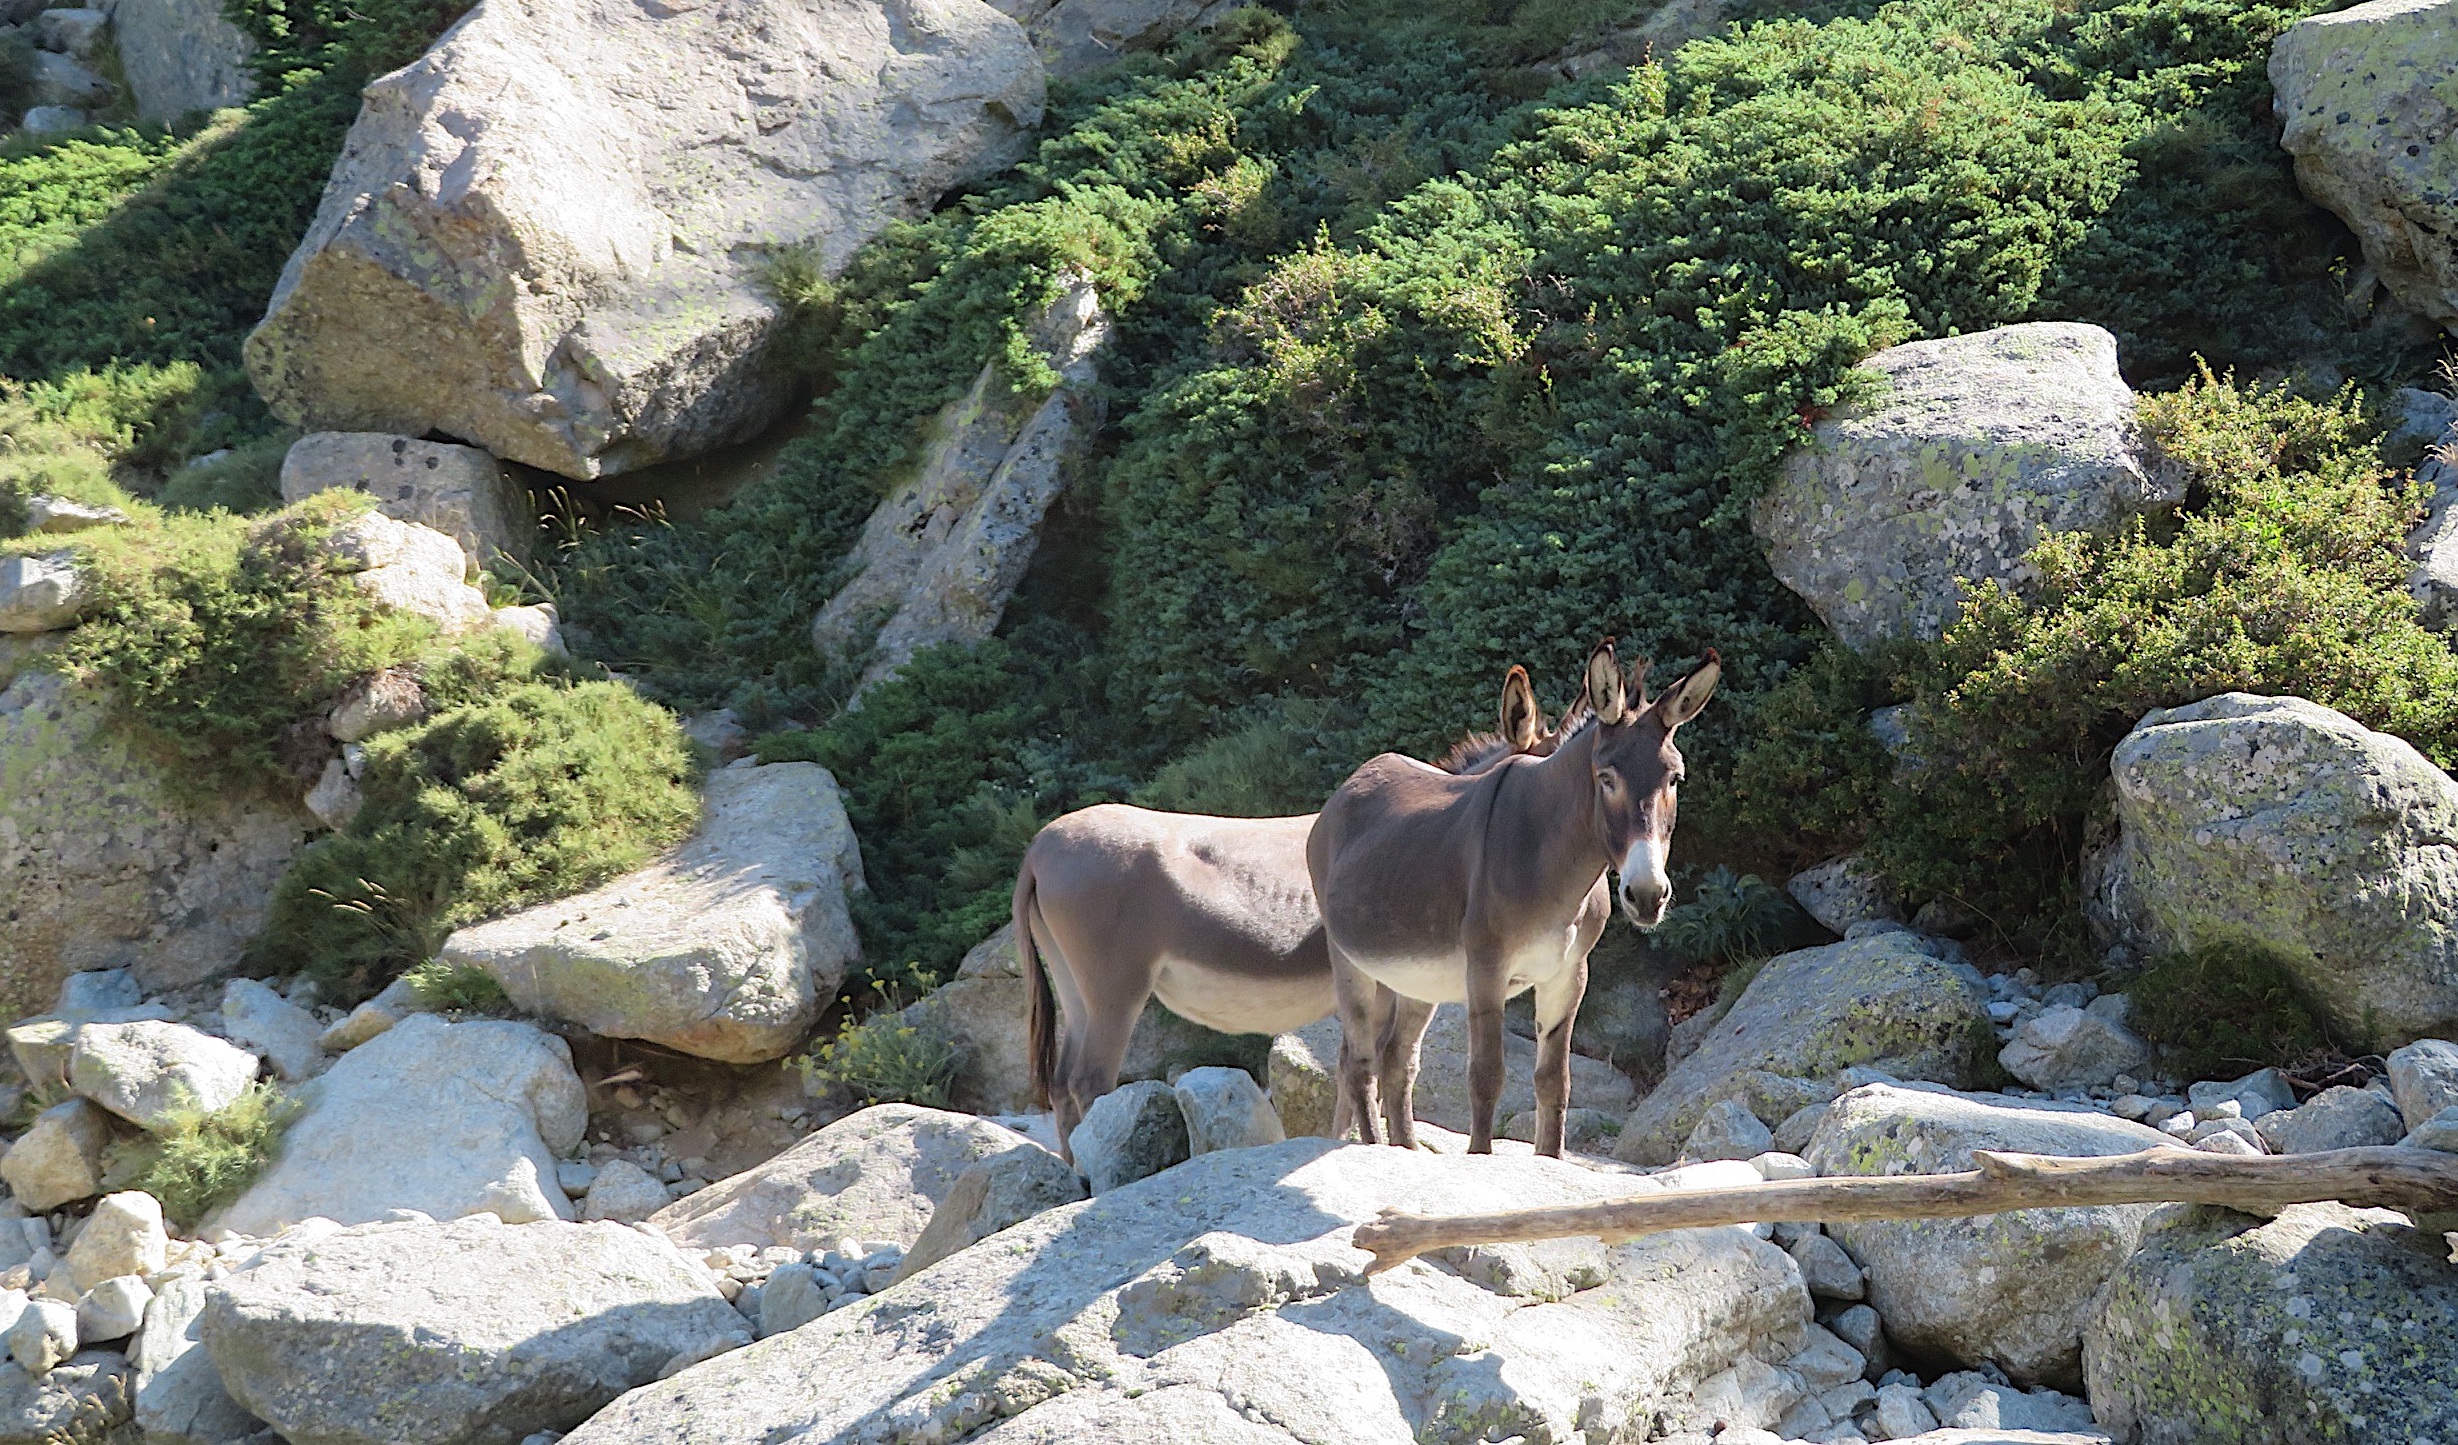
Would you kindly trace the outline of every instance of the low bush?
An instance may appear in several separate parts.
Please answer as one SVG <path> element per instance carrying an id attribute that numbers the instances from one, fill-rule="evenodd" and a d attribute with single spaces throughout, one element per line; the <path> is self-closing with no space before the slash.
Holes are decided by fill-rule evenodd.
<path id="1" fill-rule="evenodd" d="M 865 1021 L 845 1019 L 835 1037 L 795 1062 L 808 1083 L 841 1085 L 866 1103 L 911 1103 L 933 1108 L 950 1107 L 949 1090 L 964 1061 L 964 1052 L 954 1041 L 935 1029 L 902 1023 L 892 1014 L 882 1014 Z"/>
<path id="2" fill-rule="evenodd" d="M 258 1177 L 278 1147 L 282 1132 L 296 1115 L 299 1106 L 269 1083 L 254 1083 L 231 1104 L 211 1115 L 195 1109 L 179 1110 L 153 1138 L 154 1155 L 130 1185 L 158 1199 L 171 1223 L 192 1230 L 215 1210 L 236 1198 Z"/>
<path id="3" fill-rule="evenodd" d="M 499 982 L 481 966 L 472 963 L 452 964 L 436 958 L 411 967 L 401 975 L 429 1010 L 449 1015 L 496 1015 L 509 1011 L 509 1000 Z"/>
<path id="4" fill-rule="evenodd" d="M 1728 867 L 1716 866 L 1696 883 L 1687 900 L 1670 908 L 1651 936 L 1653 944 L 1683 963 L 1715 963 L 1729 967 L 1766 958 L 1791 922 L 1796 909 L 1784 892 L 1753 874 L 1737 875 Z"/>
<path id="5" fill-rule="evenodd" d="M 2327 1031 L 2303 999 L 2288 966 L 2278 957 L 2246 944 L 2217 944 L 2162 958 L 2128 984 L 2130 1026 L 2161 1049 L 2163 1063 L 2180 1078 L 2231 1078 L 2261 1067 L 2290 1065 L 2316 1057 L 2331 1046 Z"/>

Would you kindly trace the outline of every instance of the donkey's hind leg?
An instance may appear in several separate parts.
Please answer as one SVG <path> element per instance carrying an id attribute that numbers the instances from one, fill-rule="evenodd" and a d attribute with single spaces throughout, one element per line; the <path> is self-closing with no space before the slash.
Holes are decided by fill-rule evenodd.
<path id="1" fill-rule="evenodd" d="M 1414 1148 L 1413 1087 L 1418 1070 L 1421 1042 L 1436 1006 L 1386 990 L 1382 990 L 1391 1003 L 1379 1038 L 1376 1067 L 1384 1119 L 1390 1142 L 1401 1147 Z"/>
<path id="2" fill-rule="evenodd" d="M 1362 1143 L 1383 1143 L 1381 1123 L 1376 1101 L 1375 1075 L 1378 1047 L 1393 996 L 1377 982 L 1345 963 L 1334 947 L 1332 959 L 1336 1011 L 1341 1023 L 1341 1041 L 1336 1076 L 1335 1124 L 1354 1123 Z M 1335 1126 L 1335 1135 L 1346 1132 Z"/>

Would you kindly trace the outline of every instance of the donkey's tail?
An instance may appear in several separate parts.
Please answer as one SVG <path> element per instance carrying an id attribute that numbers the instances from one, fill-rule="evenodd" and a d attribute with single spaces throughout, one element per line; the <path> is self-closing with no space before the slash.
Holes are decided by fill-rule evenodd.
<path id="1" fill-rule="evenodd" d="M 1012 915 L 1018 962 L 1028 988 L 1028 1046 L 1030 1086 L 1036 1108 L 1047 1111 L 1051 1106 L 1050 1089 L 1055 1070 L 1058 1036 L 1055 1001 L 1051 984 L 1035 944 L 1032 923 L 1038 904 L 1033 866 L 1028 858 L 1020 868 L 1013 896 Z"/>

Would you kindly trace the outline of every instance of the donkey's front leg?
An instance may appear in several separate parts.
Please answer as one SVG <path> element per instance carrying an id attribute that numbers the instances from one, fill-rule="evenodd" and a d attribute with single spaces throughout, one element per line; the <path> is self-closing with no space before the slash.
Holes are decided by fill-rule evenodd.
<path id="1" fill-rule="evenodd" d="M 1577 1010 L 1583 995 L 1588 971 L 1585 955 L 1554 978 L 1538 983 L 1534 1001 L 1539 1033 L 1536 1070 L 1534 1078 L 1537 1118 L 1534 1143 L 1537 1154 L 1559 1158 L 1564 1150 L 1570 1079 L 1569 1060 Z"/>
<path id="2" fill-rule="evenodd" d="M 1499 946 L 1472 943 L 1469 948 L 1465 984 L 1470 1056 L 1469 1073 L 1471 1112 L 1469 1153 L 1492 1153 L 1496 1112 L 1505 1079 L 1504 1018 L 1508 971 Z"/>
<path id="3" fill-rule="evenodd" d="M 1348 964 L 1335 947 L 1331 951 L 1336 1013 L 1341 1023 L 1341 1039 L 1335 1083 L 1335 1136 L 1345 1135 L 1344 1123 L 1353 1123 L 1362 1143 L 1383 1143 L 1374 1076 L 1389 994 L 1378 982 Z"/>

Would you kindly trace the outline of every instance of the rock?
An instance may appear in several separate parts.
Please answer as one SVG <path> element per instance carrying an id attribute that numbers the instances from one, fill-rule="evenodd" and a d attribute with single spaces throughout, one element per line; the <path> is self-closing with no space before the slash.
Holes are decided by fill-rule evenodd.
<path id="1" fill-rule="evenodd" d="M 2458 1022 L 2458 865 L 2442 842 L 2458 827 L 2458 785 L 2406 743 L 2304 699 L 2228 693 L 2183 707 L 2151 711 L 2116 748 L 2112 765 L 2122 830 L 2112 911 L 2139 952 L 2154 954 L 2228 941 L 2277 953 L 2341 1038 L 2374 1046 L 2399 1043 Z"/>
<path id="2" fill-rule="evenodd" d="M 2086 1433 L 2093 1439 L 2105 1438 L 2096 1430 L 2091 1409 L 2083 1401 L 2050 1389 L 2018 1390 L 1973 1372 L 1959 1372 L 1941 1377 L 1923 1392 L 1924 1401 L 1948 1430 L 2027 1431 L 2061 1434 L 2065 1432 Z"/>
<path id="3" fill-rule="evenodd" d="M 254 979 L 232 979 L 225 984 L 220 1010 L 226 1034 L 234 1042 L 259 1051 L 287 1081 L 300 1082 L 322 1070 L 328 1060 L 317 1043 L 324 1029 L 313 1016 L 266 985 Z"/>
<path id="4" fill-rule="evenodd" d="M 71 57 L 51 52 L 35 52 L 31 94 L 37 104 L 89 108 L 108 103 L 113 89 L 106 79 Z"/>
<path id="5" fill-rule="evenodd" d="M 2085 1365 L 2091 1398 L 2105 1428 L 2123 1440 L 2219 1440 L 2264 1445 L 2323 1440 L 2402 1441 L 2449 1437 L 2458 1427 L 2458 1374 L 2448 1322 L 2458 1315 L 2458 1286 L 2440 1236 L 2413 1229 L 2384 1211 L 2353 1211 L 2335 1203 L 2290 1206 L 2272 1221 L 2184 1206 L 2165 1207 L 2133 1257 L 2114 1278 L 2085 1340 Z"/>
<path id="6" fill-rule="evenodd" d="M 830 1301 L 812 1265 L 797 1262 L 779 1266 L 761 1286 L 758 1319 L 758 1336 L 764 1338 L 795 1329 L 826 1312 Z"/>
<path id="7" fill-rule="evenodd" d="M 184 1268 L 161 1278 L 140 1330 L 128 1348 L 128 1363 L 133 1369 L 134 1416 L 149 1445 L 229 1445 L 263 1428 L 263 1424 L 230 1398 L 212 1364 L 210 1353 L 197 1348 L 196 1322 L 205 1304 L 207 1284 L 201 1274 Z"/>
<path id="8" fill-rule="evenodd" d="M 1615 1149 L 1615 1158 L 1646 1165 L 1668 1162 L 1706 1107 L 1744 1092 L 1744 1079 L 1755 1070 L 1793 1077 L 1828 1075 L 1855 1065 L 1872 1064 L 1899 1078 L 1966 1084 L 1996 1047 L 1977 973 L 1924 952 L 1920 936 L 1896 930 L 1781 955 L 1768 961 L 1727 1014 L 1705 1031 L 1698 1049 L 1670 1068 L 1665 1079 L 1633 1112 Z"/>
<path id="9" fill-rule="evenodd" d="M 2429 1039 L 2416 1041 L 2387 1055 L 2387 1080 L 2404 1119 L 2411 1129 L 2458 1103 L 2458 1045 L 2443 1040 Z"/>
<path id="10" fill-rule="evenodd" d="M 2443 325 L 2458 323 L 2458 259 L 2451 256 L 2447 236 L 2458 223 L 2458 165 L 2445 152 L 2451 117 L 2450 84 L 2458 74 L 2458 45 L 2453 45 L 2449 0 L 2374 0 L 2334 14 L 2313 16 L 2289 27 L 2274 44 L 2269 66 L 2276 113 L 2285 124 L 2280 144 L 2294 157 L 2297 180 L 2307 195 L 2345 220 L 2356 234 L 2369 267 L 2403 304 Z"/>
<path id="11" fill-rule="evenodd" d="M 1789 1251 L 1802 1272 L 1805 1283 L 1814 1297 L 1852 1302 L 1865 1298 L 1866 1286 L 1861 1267 L 1832 1239 L 1823 1234 L 1806 1234 L 1794 1243 Z"/>
<path id="12" fill-rule="evenodd" d="M 691 740 L 707 750 L 715 763 L 721 766 L 751 753 L 752 737 L 731 708 L 721 708 L 693 715 L 682 720 L 682 729 Z"/>
<path id="13" fill-rule="evenodd" d="M 552 602 L 497 608 L 490 615 L 491 625 L 514 634 L 552 656 L 569 656 L 568 648 L 561 633 L 558 610 Z"/>
<path id="14" fill-rule="evenodd" d="M 281 494 L 286 504 L 335 487 L 368 494 L 383 514 L 440 531 L 457 540 L 473 569 L 526 559 L 537 524 L 527 492 L 494 457 L 477 448 L 380 433 L 319 431 L 302 437 L 286 451 L 280 473 Z"/>
<path id="15" fill-rule="evenodd" d="M 242 105 L 250 98 L 254 86 L 247 66 L 256 46 L 208 0 L 116 0 L 113 15 L 120 61 L 141 120 L 170 122 L 188 113 Z"/>
<path id="16" fill-rule="evenodd" d="M 2097 1293 L 2132 1250 L 2154 1205 L 2012 1211 L 1974 1218 L 1838 1223 L 1829 1232 L 1867 1270 L 1868 1296 L 1894 1342 L 1906 1351 L 1970 1366 L 1992 1364 L 2017 1381 L 2070 1387 L 2080 1380 L 2081 1335 Z M 1942 1174 L 1972 1168 L 1972 1150 L 1993 1148 L 2081 1158 L 2121 1154 L 2167 1142 L 2159 1132 L 2080 1107 L 1871 1085 L 1847 1093 L 1831 1107 L 1806 1156 L 1822 1175 Z"/>
<path id="17" fill-rule="evenodd" d="M 213 1036 L 178 1023 L 157 1021 L 80 1025 L 73 1038 L 68 1077 L 74 1091 L 138 1127 L 158 1132 L 183 1113 L 215 1114 L 239 1098 L 255 1079 L 260 1065 L 257 1056 Z"/>
<path id="18" fill-rule="evenodd" d="M 2178 483 L 2148 463 L 2135 420 L 2135 399 L 2118 372 L 2116 338 L 2096 325 L 2035 322 L 1889 348 L 1861 364 L 1889 387 L 1874 409 L 1846 411 L 1815 425 L 1813 439 L 1788 457 L 1776 485 L 1753 507 L 1752 528 L 1767 545 L 1771 570 L 1855 649 L 1896 637 L 1935 638 L 1954 617 L 1968 583 L 2026 585 L 2032 575 L 2022 560 L 2044 531 L 2109 534 L 2136 517 L 2183 499 Z"/>
<path id="19" fill-rule="evenodd" d="M 1786 885 L 1788 894 L 1821 925 L 1840 937 L 1854 923 L 1872 919 L 1895 920 L 1901 916 L 1876 874 L 1856 855 L 1844 855 L 1793 875 Z"/>
<path id="20" fill-rule="evenodd" d="M 582 1218 L 592 1221 L 607 1220 L 626 1223 L 645 1221 L 669 1205 L 670 1196 L 660 1179 L 629 1160 L 616 1158 L 601 1167 L 588 1188 Z"/>
<path id="21" fill-rule="evenodd" d="M 2255 1127 L 2270 1152 L 2284 1154 L 2395 1144 L 2408 1130 L 2398 1109 L 2378 1093 L 2339 1085 L 2325 1090 L 2297 1108 L 2267 1113 Z"/>
<path id="22" fill-rule="evenodd" d="M 53 1007 L 54 1017 L 83 1019 L 96 1018 L 108 1011 L 139 1008 L 143 1003 L 142 991 L 133 973 L 124 968 L 79 971 L 63 979 Z"/>
<path id="23" fill-rule="evenodd" d="M 1060 378 L 1054 390 L 1018 393 L 996 361 L 985 365 L 969 391 L 933 420 L 919 467 L 871 515 L 848 560 L 859 571 L 821 608 L 812 625 L 813 646 L 833 662 L 862 665 L 862 688 L 895 673 L 917 650 L 945 642 L 977 643 L 994 631 L 1035 550 L 1042 517 L 1076 465 L 1076 453 L 1100 426 L 1094 359 L 1110 333 L 1089 273 L 1071 272 L 1060 278 L 1058 295 L 1030 328 L 1035 355 Z M 1153 0 L 1104 0 L 1129 6 Z"/>
<path id="24" fill-rule="evenodd" d="M 66 551 L 42 554 L 16 554 L 0 557 L 0 632 L 22 634 L 51 632 L 73 627 L 86 600 L 86 588 L 70 553 Z"/>
<path id="25" fill-rule="evenodd" d="M 2194 1083 L 2187 1089 L 2187 1109 L 2199 1115 L 2216 1118 L 2223 1104 L 2235 1104 L 2240 1118 L 2255 1121 L 2272 1111 L 2296 1107 L 2297 1100 L 2293 1089 L 2280 1071 L 2274 1068 L 2265 1068 L 2232 1081 L 2207 1081 Z"/>
<path id="26" fill-rule="evenodd" d="M 120 1432 L 130 1418 L 129 1369 L 116 1353 L 97 1350 L 75 1355 L 37 1378 L 20 1371 L 0 1370 L 0 1442 L 17 1445 L 115 1445 L 126 1438 Z"/>
<path id="27" fill-rule="evenodd" d="M 1937 1418 L 1922 1398 L 1917 1385 L 1896 1384 L 1878 1388 L 1872 1421 L 1877 1439 L 1901 1439 L 1926 1433 L 1937 1428 Z"/>
<path id="28" fill-rule="evenodd" d="M 2453 1105 L 2440 1113 L 2416 1125 L 2413 1130 L 2398 1142 L 2404 1145 L 2433 1149 L 2445 1152 L 2458 1153 L 2458 1105 Z"/>
<path id="29" fill-rule="evenodd" d="M 1085 1199 L 1087 1191 L 1083 1178 L 1063 1159 L 1036 1144 L 1015 1147 L 972 1164 L 956 1178 L 901 1261 L 898 1279 L 909 1277 L 987 1237 L 1048 1210 Z"/>
<path id="30" fill-rule="evenodd" d="M 1175 1099 L 1184 1120 L 1190 1154 L 1203 1154 L 1220 1149 L 1243 1148 L 1280 1142 L 1288 1136 L 1263 1091 L 1244 1069 L 1209 1066 L 1188 1071 L 1174 1083 Z"/>
<path id="31" fill-rule="evenodd" d="M 54 8 L 37 14 L 29 24 L 34 44 L 42 49 L 63 53 L 82 60 L 89 59 L 106 44 L 110 16 L 105 10 L 83 7 Z M 30 530 L 47 530 L 38 526 Z"/>
<path id="32" fill-rule="evenodd" d="M 671 14 L 595 0 L 482 6 L 415 62 L 372 83 L 319 209 L 245 349 L 248 371 L 276 414 L 301 427 L 460 437 L 506 459 L 585 479 L 701 452 L 756 434 L 793 395 L 791 376 L 770 357 L 786 318 L 765 278 L 779 253 L 804 248 L 828 272 L 892 221 L 925 213 L 946 189 L 997 172 L 1025 154 L 1042 109 L 1043 73 L 1018 25 L 976 0 L 832 0 L 815 8 L 776 0 L 732 0 Z"/>
<path id="33" fill-rule="evenodd" d="M 80 1097 L 46 1109 L 0 1159 L 0 1177 L 16 1200 L 29 1210 L 47 1211 L 100 1192 L 104 1150 L 112 1137 L 108 1115 Z"/>
<path id="34" fill-rule="evenodd" d="M 301 1220 L 318 1216 L 346 1225 L 368 1222 L 406 1208 L 443 1221 L 488 1211 L 509 1223 L 570 1218 L 570 1206 L 554 1183 L 556 1160 L 580 1145 L 587 1118 L 587 1100 L 564 1041 L 526 1024 L 495 1019 L 452 1024 L 435 1015 L 418 1013 L 344 1056 L 298 1092 L 304 1104 L 269 1168 L 213 1222 L 245 1236 L 270 1237 Z"/>
<path id="35" fill-rule="evenodd" d="M 2011 1075 L 2032 1088 L 2051 1091 L 2109 1085 L 2117 1076 L 2147 1069 L 2152 1059 L 2147 1045 L 2120 1023 L 2069 1004 L 2045 1008 L 2018 1028 L 2014 1038 L 1999 1054 L 1999 1062 Z"/>
<path id="36" fill-rule="evenodd" d="M 1820 1313 L 1821 1322 L 1831 1331 L 1862 1354 L 1868 1363 L 1867 1377 L 1876 1378 L 1884 1376 L 1891 1360 L 1891 1348 L 1885 1338 L 1881 1321 L 1875 1310 L 1864 1304 L 1852 1304 L 1847 1307 Z"/>
<path id="37" fill-rule="evenodd" d="M 460 633 L 487 622 L 491 612 L 484 593 L 468 584 L 469 563 L 458 542 L 444 533 L 416 523 L 399 521 L 378 511 L 367 511 L 337 524 L 327 536 L 326 545 L 338 571 L 349 573 L 354 584 L 384 608 L 429 619 L 446 634 Z"/>
<path id="38" fill-rule="evenodd" d="M 27 1374 L 39 1378 L 77 1352 L 77 1312 L 73 1304 L 55 1299 L 37 1298 L 31 1300 L 5 1335 L 11 1356 Z"/>
<path id="39" fill-rule="evenodd" d="M 88 1344 L 121 1340 L 138 1331 L 153 1293 L 141 1276 L 125 1275 L 107 1279 L 94 1286 L 75 1306 L 78 1338 Z"/>
<path id="40" fill-rule="evenodd" d="M 118 1023 L 168 1019 L 168 1010 L 156 1003 L 128 1008 L 79 1009 L 20 1020 L 5 1030 L 10 1050 L 37 1097 L 49 1102 L 70 1094 L 69 1069 L 78 1030 L 90 1023 Z"/>
<path id="41" fill-rule="evenodd" d="M 2194 1148 L 2206 1152 L 2244 1156 L 2258 1156 L 2268 1152 L 2258 1140 L 2248 1140 L 2243 1134 L 2226 1130 L 2217 1130 L 2188 1140 Z"/>
<path id="42" fill-rule="evenodd" d="M 2401 397 L 2416 396 L 2438 401 L 2425 432 L 2411 439 L 2421 452 L 2415 464 L 2414 479 L 2428 492 L 2423 519 L 2411 528 L 2406 538 L 2408 553 L 2415 562 L 2407 587 L 2418 605 L 2418 621 L 2427 628 L 2443 632 L 2458 624 L 2458 453 L 2449 449 L 2458 441 L 2458 418 L 2448 410 L 2448 399 L 2408 389 Z M 2401 426 L 2383 440 L 2385 451 L 2397 447 Z M 2405 419 L 2414 421 L 2418 409 L 2409 406 Z"/>
<path id="43" fill-rule="evenodd" d="M 984 1119 L 904 1103 L 872 1106 L 830 1124 L 764 1164 L 677 1201 L 649 1221 L 683 1248 L 701 1250 L 737 1245 L 783 1246 L 805 1251 L 826 1249 L 847 1238 L 892 1242 L 901 1248 L 915 1242 L 960 1175 L 973 1164 L 1028 1143 L 1022 1135 Z"/>
<path id="44" fill-rule="evenodd" d="M 569 1429 L 628 1389 L 653 1381 L 671 1364 L 703 1359 L 748 1342 L 749 1331 L 705 1270 L 647 1231 L 610 1223 L 506 1223 L 482 1216 L 441 1223 L 379 1225 L 268 1245 L 254 1265 L 210 1287 L 197 1330 L 232 1397 L 288 1439 L 390 1445 L 516 1439 L 531 1431 Z"/>
<path id="45" fill-rule="evenodd" d="M 863 888 L 860 854 L 833 777 L 816 763 L 793 762 L 713 772 L 707 780 L 703 822 L 693 837 L 672 855 L 587 892 L 461 929 L 448 938 L 437 956 L 445 963 L 483 968 L 521 1009 L 571 1021 L 602 1036 L 643 1039 L 702 1057 L 743 1064 L 781 1057 L 800 1043 L 861 949 L 847 911 L 847 895 Z"/>
<path id="46" fill-rule="evenodd" d="M 303 796 L 303 806 L 327 828 L 337 830 L 345 828 L 354 820 L 364 803 L 364 798 L 357 782 L 349 773 L 343 760 L 336 756 L 328 760 L 315 785 Z"/>
<path id="47" fill-rule="evenodd" d="M 86 110 L 69 106 L 50 105 L 31 107 L 23 114 L 19 129 L 32 136 L 47 136 L 64 134 L 82 128 L 90 122 Z"/>
<path id="48" fill-rule="evenodd" d="M 626 1396 L 568 1437 L 565 1445 L 665 1440 L 721 1445 L 790 1439 L 1065 1441 L 1073 1445 L 1192 1442 L 1638 1439 L 1658 1413 L 1690 1412 L 1693 1388 L 1744 1358 L 1764 1372 L 1807 1341 L 1808 1300 L 1782 1253 L 1740 1229 L 1683 1230 L 1609 1248 L 1590 1240 L 1448 1252 L 1445 1261 L 1414 1261 L 1369 1287 L 1359 1280 L 1365 1257 L 1344 1244 L 1351 1225 L 1390 1207 L 1469 1211 L 1601 1199 L 1656 1185 L 1531 1156 L 1468 1157 L 1303 1140 L 1203 1155 L 1170 1174 L 1041 1215 L 907 1280 L 879 1302 L 845 1309 Z"/>
<path id="49" fill-rule="evenodd" d="M 1740 1099 L 1728 1099 L 1707 1107 L 1679 1150 L 1681 1159 L 1689 1161 L 1746 1160 L 1775 1149 L 1773 1135 Z"/>
<path id="50" fill-rule="evenodd" d="M 80 1291 L 96 1289 L 103 1281 L 116 1277 L 153 1275 L 167 1268 L 169 1242 L 161 1206 L 151 1195 L 134 1190 L 110 1194 L 97 1203 L 66 1255 L 73 1282 Z M 113 1338 L 91 1334 L 87 1338 Z"/>
<path id="51" fill-rule="evenodd" d="M 1607 1148 L 1618 1135 L 1621 1127 L 1621 1117 L 1606 1111 L 1574 1106 L 1566 1112 L 1564 1118 L 1565 1148 L 1576 1152 L 1595 1153 Z M 1498 1137 L 1533 1143 L 1538 1119 L 1537 1111 L 1529 1110 L 1511 1116 L 1504 1122 Z"/>
<path id="52" fill-rule="evenodd" d="M 25 498 L 28 533 L 62 535 L 127 524 L 128 518 L 124 512 L 115 507 L 84 503 L 66 498 L 38 494 Z M 76 15 L 99 15 L 99 11 L 64 9 L 45 12 L 42 18 Z"/>
<path id="53" fill-rule="evenodd" d="M 319 1036 L 318 1047 L 330 1053 L 347 1052 L 386 1032 L 411 1015 L 430 1011 L 422 994 L 407 978 L 397 978 L 372 998 L 358 1005 L 350 1013 Z"/>
<path id="54" fill-rule="evenodd" d="M 1337 1018 L 1328 1029 L 1329 1057 L 1322 1050 L 1326 1031 L 1321 1023 L 1304 1030 L 1275 1037 L 1267 1061 L 1267 1096 L 1291 1137 L 1333 1137 L 1336 1095 Z"/>
<path id="55" fill-rule="evenodd" d="M 1159 48 L 1186 32 L 1208 28 L 1236 7 L 1235 0 L 1056 0 L 1001 0 L 996 8 L 1025 24 L 1052 78 L 1072 76 L 1106 65 L 1126 53 Z"/>
<path id="56" fill-rule="evenodd" d="M 1094 1195 L 1141 1180 L 1190 1158 L 1187 1126 L 1172 1089 L 1156 1080 L 1125 1084 L 1096 1100 L 1069 1137 L 1070 1152 Z"/>
<path id="57" fill-rule="evenodd" d="M 327 716 L 325 728 L 329 736 L 343 743 L 359 742 L 376 734 L 417 723 L 428 715 L 429 708 L 423 687 L 414 673 L 406 669 L 384 669 L 346 689 Z"/>

